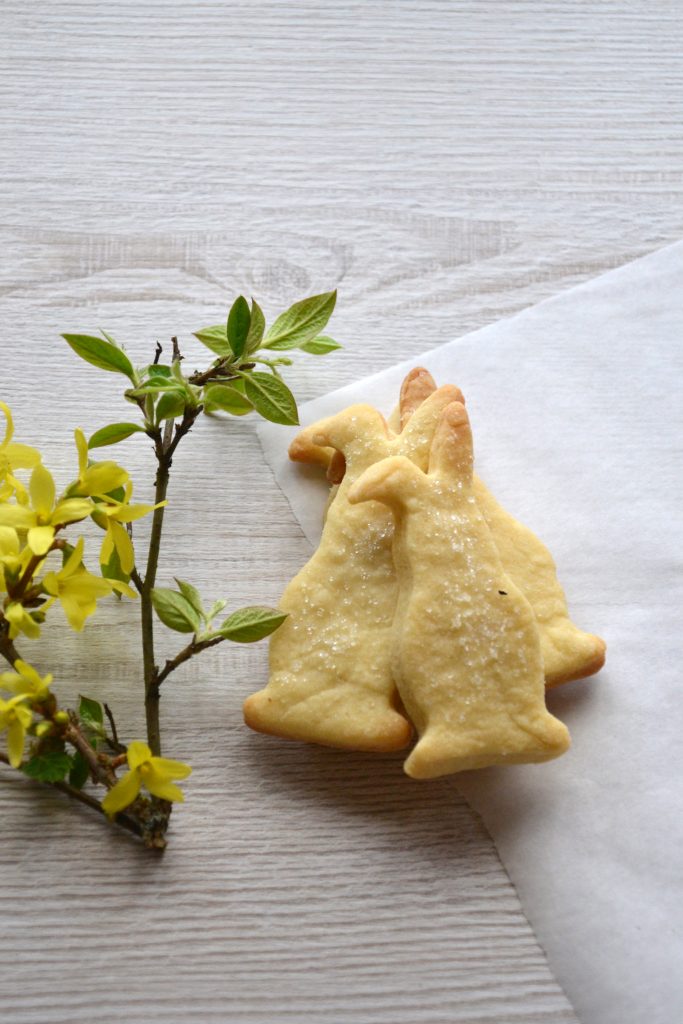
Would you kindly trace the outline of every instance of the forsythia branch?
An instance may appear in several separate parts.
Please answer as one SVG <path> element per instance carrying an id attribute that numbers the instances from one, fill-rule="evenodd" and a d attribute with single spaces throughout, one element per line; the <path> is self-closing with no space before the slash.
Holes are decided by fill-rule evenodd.
<path id="1" fill-rule="evenodd" d="M 182 663 L 226 639 L 247 644 L 268 636 L 286 617 L 276 610 L 257 606 L 235 610 L 214 633 L 211 624 L 228 602 L 222 598 L 205 610 L 200 593 L 189 581 L 177 580 L 179 591 L 156 586 L 170 472 L 177 447 L 203 412 L 254 413 L 273 422 L 291 425 L 298 423 L 296 402 L 276 367 L 292 363 L 287 355 L 265 360 L 256 353 L 298 348 L 319 356 L 340 346 L 321 332 L 335 307 L 336 292 L 329 292 L 296 302 L 266 330 L 266 319 L 257 302 L 238 296 L 223 323 L 197 331 L 195 337 L 213 353 L 210 367 L 186 376 L 177 337 L 171 338 L 171 359 L 163 360 L 159 342 L 150 364 L 136 368 L 123 348 L 104 330 L 101 336 L 63 334 L 68 346 L 88 364 L 127 378 L 124 396 L 142 415 L 142 423 L 120 422 L 106 424 L 88 438 L 80 427 L 74 432 L 79 474 L 60 492 L 38 449 L 13 441 L 14 425 L 10 408 L 0 399 L 0 423 L 4 417 L 4 436 L 0 436 L 0 655 L 14 671 L 0 673 L 0 689 L 14 695 L 0 698 L 0 731 L 6 750 L 0 761 L 86 805 L 140 837 L 146 846 L 163 850 L 173 802 L 184 798 L 175 782 L 190 775 L 190 766 L 161 756 L 159 706 L 161 685 Z M 120 742 L 110 707 L 82 694 L 76 711 L 60 707 L 51 686 L 53 676 L 24 661 L 14 643 L 19 635 L 37 639 L 51 607 L 58 605 L 73 630 L 80 632 L 102 598 L 114 593 L 140 599 L 145 709 L 148 741 Z M 90 453 L 140 433 L 152 441 L 156 464 L 155 505 L 132 504 L 133 483 L 127 471 L 114 460 L 93 458 Z M 181 651 L 158 666 L 155 656 L 155 615 L 167 627 L 193 637 Z M 85 536 L 73 538 L 71 526 L 91 519 L 103 532 L 97 576 L 84 563 Z M 136 566 L 132 522 L 153 512 L 148 549 Z M 101 800 L 82 790 L 89 780 L 104 790 Z M 31 470 L 26 482 L 15 471 Z M 274 375 L 257 371 L 263 362 Z"/>

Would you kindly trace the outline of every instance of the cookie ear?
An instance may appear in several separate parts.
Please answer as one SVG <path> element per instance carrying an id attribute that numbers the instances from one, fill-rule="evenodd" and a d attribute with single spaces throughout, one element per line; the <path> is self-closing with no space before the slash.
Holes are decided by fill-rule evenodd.
<path id="1" fill-rule="evenodd" d="M 348 408 L 333 416 L 315 423 L 305 428 L 294 438 L 289 448 L 289 455 L 292 460 L 304 462 L 315 462 L 329 468 L 334 454 L 330 449 L 335 449 L 345 455 L 354 444 L 364 440 L 370 440 L 375 437 L 386 437 L 388 433 L 386 423 L 382 415 L 371 406 L 359 404 Z"/>
<path id="2" fill-rule="evenodd" d="M 471 483 L 473 471 L 473 450 L 472 435 L 467 411 L 461 402 L 452 402 L 443 411 L 434 435 L 429 460 L 429 473 L 443 478 Z"/>
<path id="3" fill-rule="evenodd" d="M 335 449 L 322 447 L 312 443 L 309 438 L 298 434 L 291 443 L 288 450 L 289 458 L 293 461 L 304 463 L 315 464 L 321 466 L 325 471 L 329 473 L 330 467 Z"/>
<path id="4" fill-rule="evenodd" d="M 417 367 L 409 371 L 401 386 L 399 404 L 399 418 L 400 430 L 402 431 L 415 411 L 436 389 L 436 385 L 429 371 L 422 367 Z"/>
<path id="5" fill-rule="evenodd" d="M 326 471 L 326 478 L 331 485 L 339 484 L 343 479 L 345 472 L 346 464 L 344 454 L 340 451 L 331 447 L 323 447 L 312 443 L 309 436 L 300 434 L 291 443 L 289 447 L 289 456 L 291 460 L 309 464 L 316 464 Z"/>
<path id="6" fill-rule="evenodd" d="M 373 464 L 364 471 L 350 489 L 347 496 L 350 503 L 355 504 L 369 500 L 379 501 L 392 508 L 403 508 L 418 488 L 426 482 L 426 476 L 410 460 L 402 456 L 393 456 Z"/>
<path id="7" fill-rule="evenodd" d="M 443 410 L 450 404 L 454 402 L 464 402 L 462 394 L 458 388 L 452 385 L 444 385 L 429 395 L 416 409 L 411 418 L 402 432 L 400 445 L 402 453 L 412 459 L 422 470 L 426 471 L 429 460 L 429 454 L 433 438 Z"/>

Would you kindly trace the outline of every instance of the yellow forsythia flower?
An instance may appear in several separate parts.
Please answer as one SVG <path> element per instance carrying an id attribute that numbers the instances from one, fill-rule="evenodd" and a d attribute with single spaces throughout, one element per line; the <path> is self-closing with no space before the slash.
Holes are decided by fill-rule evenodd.
<path id="1" fill-rule="evenodd" d="M 108 565 L 115 548 L 118 555 L 121 567 L 126 574 L 130 574 L 134 566 L 134 549 L 128 533 L 121 524 L 132 522 L 152 512 L 157 508 L 165 505 L 166 501 L 153 505 L 142 504 L 136 505 L 129 504 L 132 493 L 132 485 L 130 481 L 126 486 L 124 501 L 118 502 L 108 499 L 98 504 L 93 519 L 107 531 L 101 548 L 100 559 L 102 565 Z"/>
<path id="2" fill-rule="evenodd" d="M 26 732 L 32 721 L 32 711 L 25 705 L 23 695 L 19 695 L 6 702 L 0 698 L 0 732 L 7 730 L 7 747 L 9 760 L 12 767 L 18 768 L 21 763 L 25 740 Z"/>
<path id="3" fill-rule="evenodd" d="M 52 673 L 42 678 L 35 668 L 21 659 L 17 659 L 14 663 L 15 672 L 0 673 L 0 688 L 4 689 L 29 699 L 36 703 L 40 703 L 48 697 L 50 685 L 53 679 Z"/>
<path id="4" fill-rule="evenodd" d="M 28 531 L 28 544 L 33 553 L 39 556 L 47 553 L 53 541 L 57 527 L 86 518 L 92 511 L 93 505 L 90 500 L 83 498 L 62 499 L 55 503 L 56 494 L 54 480 L 49 471 L 40 464 L 34 468 L 30 480 L 29 489 L 31 508 L 18 505 L 0 505 L 0 525 Z"/>
<path id="5" fill-rule="evenodd" d="M 77 631 L 82 630 L 86 619 L 96 611 L 97 600 L 110 594 L 115 589 L 133 598 L 138 595 L 125 584 L 116 580 L 107 580 L 90 573 L 82 563 L 84 539 L 80 538 L 76 546 L 60 571 L 47 573 L 43 580 L 43 587 L 51 595 L 60 602 L 71 628 Z"/>
<path id="6" fill-rule="evenodd" d="M 31 639 L 37 639 L 40 635 L 40 628 L 38 624 L 20 602 L 14 601 L 8 604 L 3 610 L 4 616 L 10 624 L 10 628 L 9 633 L 10 639 L 16 638 L 20 632 L 24 634 Z"/>
<path id="7" fill-rule="evenodd" d="M 4 402 L 0 402 L 0 408 L 6 420 L 6 426 L 4 438 L 0 445 L 0 500 L 6 500 L 13 492 L 22 503 L 27 500 L 27 494 L 25 488 L 14 476 L 14 469 L 33 468 L 41 461 L 40 451 L 29 446 L 12 441 L 14 427 L 10 409 Z"/>
<path id="8" fill-rule="evenodd" d="M 13 528 L 5 526 L 0 526 L 0 564 L 4 565 L 7 564 L 14 567 L 20 553 L 20 544 L 18 536 L 16 532 Z"/>
<path id="9" fill-rule="evenodd" d="M 88 444 L 82 429 L 75 429 L 75 440 L 78 452 L 79 468 L 79 476 L 77 481 L 69 488 L 68 493 L 81 496 L 95 496 L 104 495 L 127 483 L 129 479 L 128 472 L 113 461 L 107 461 L 88 466 Z"/>
<path id="10" fill-rule="evenodd" d="M 32 552 L 27 548 L 22 552 L 18 535 L 14 529 L 4 526 L 0 526 L 0 590 L 7 590 L 7 575 L 11 578 L 18 578 L 23 572 L 32 556 Z"/>
<path id="11" fill-rule="evenodd" d="M 107 815 L 112 816 L 131 804 L 137 797 L 143 785 L 153 796 L 169 801 L 183 802 L 184 798 L 182 791 L 171 781 L 186 778 L 192 771 L 190 766 L 180 762 L 152 755 L 152 751 L 146 743 L 139 741 L 133 741 L 128 745 L 127 756 L 129 770 L 106 795 L 102 802 L 102 807 Z"/>

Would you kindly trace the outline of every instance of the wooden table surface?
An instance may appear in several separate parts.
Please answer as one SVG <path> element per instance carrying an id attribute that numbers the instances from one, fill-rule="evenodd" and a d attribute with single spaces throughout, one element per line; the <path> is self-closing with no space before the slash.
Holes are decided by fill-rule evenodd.
<path id="1" fill-rule="evenodd" d="M 235 293 L 254 294 L 270 314 L 303 295 L 338 285 L 339 301 L 331 330 L 345 350 L 322 360 L 302 356 L 288 376 L 300 399 L 315 396 L 505 315 L 683 235 L 683 147 L 681 139 L 683 14 L 678 0 L 604 2 L 353 0 L 349 3 L 182 0 L 22 3 L 6 0 L 2 10 L 2 259 L 0 269 L 2 397 L 13 405 L 21 439 L 42 444 L 62 478 L 73 471 L 73 426 L 89 431 L 123 415 L 114 379 L 80 364 L 57 338 L 61 331 L 108 329 L 143 363 L 157 341 L 178 333 L 191 361 L 200 359 L 189 332 L 221 318 Z M 62 799 L 3 769 L 0 779 L 0 1014 L 4 1024 L 76 1024 L 97 1019 L 134 1024 L 285 1024 L 425 1024 L 429 1022 L 575 1022 L 485 831 L 458 794 L 456 779 L 418 785 L 401 777 L 399 758 L 346 755 L 252 735 L 241 723 L 241 700 L 266 679 L 266 648 L 224 646 L 187 665 L 168 686 L 163 711 L 166 751 L 195 765 L 165 856 L 157 858 Z M 308 546 L 262 459 L 251 421 L 203 422 L 177 458 L 161 580 L 178 573 L 232 604 L 276 602 L 285 583 L 309 555 Z M 25 644 L 66 700 L 81 691 L 111 700 L 126 738 L 142 734 L 135 606 L 111 603 L 80 636 L 68 633 L 55 613 L 45 646 Z M 150 452 L 136 437 L 117 453 L 135 473 L 138 497 L 149 494 Z"/>

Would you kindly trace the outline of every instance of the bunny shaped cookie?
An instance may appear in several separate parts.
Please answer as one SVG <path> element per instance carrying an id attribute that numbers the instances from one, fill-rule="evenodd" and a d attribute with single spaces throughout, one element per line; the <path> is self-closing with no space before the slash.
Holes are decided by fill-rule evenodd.
<path id="1" fill-rule="evenodd" d="M 570 618 L 565 595 L 557 576 L 555 564 L 550 551 L 532 531 L 513 517 L 499 502 L 478 476 L 474 474 L 473 489 L 476 500 L 490 529 L 505 570 L 524 593 L 531 605 L 539 627 L 546 685 L 551 687 L 561 683 L 589 676 L 599 671 L 605 660 L 605 643 L 601 638 L 578 628 Z M 401 401 L 387 420 L 391 429 L 403 428 L 419 403 L 419 395 L 437 387 L 426 369 L 421 368 L 411 371 L 404 383 L 405 388 L 413 375 L 420 379 L 420 391 L 412 390 L 410 402 Z"/>
<path id="2" fill-rule="evenodd" d="M 416 778 L 428 778 L 493 764 L 542 761 L 561 755 L 570 744 L 567 729 L 545 708 L 543 667 L 539 633 L 530 604 L 504 570 L 489 529 L 474 497 L 472 438 L 465 406 L 456 401 L 444 409 L 431 448 L 428 474 L 404 456 L 388 458 L 369 467 L 347 493 L 350 503 L 382 502 L 391 509 L 395 522 L 394 558 L 399 584 L 399 599 L 395 616 L 392 670 L 404 705 L 419 733 L 419 741 L 404 765 L 407 773 Z"/>
<path id="3" fill-rule="evenodd" d="M 393 526 L 391 515 L 382 504 L 351 506 L 347 499 L 348 490 L 365 469 L 390 455 L 399 453 L 426 469 L 432 438 L 442 410 L 461 394 L 456 387 L 445 386 L 420 403 L 405 431 L 396 436 L 389 432 L 383 416 L 371 406 L 357 405 L 303 430 L 293 442 L 291 453 L 305 455 L 313 449 L 333 448 L 345 458 L 345 473 L 327 515 L 319 548 L 287 588 L 279 605 L 289 615 L 270 643 L 270 679 L 265 689 L 248 698 L 244 706 L 245 722 L 254 729 L 265 733 L 346 748 L 382 751 L 404 748 L 412 733 L 411 725 L 399 709 L 390 667 L 392 626 L 398 591 L 391 553 Z"/>

